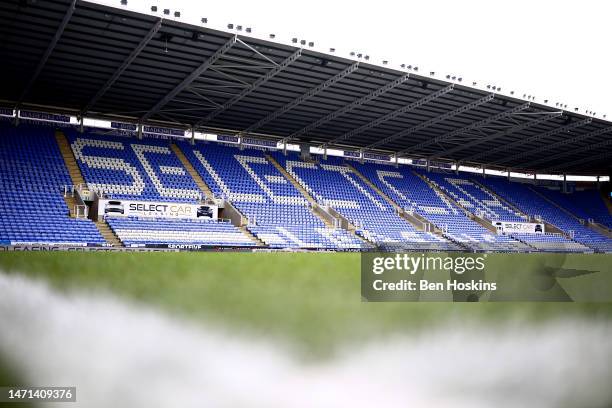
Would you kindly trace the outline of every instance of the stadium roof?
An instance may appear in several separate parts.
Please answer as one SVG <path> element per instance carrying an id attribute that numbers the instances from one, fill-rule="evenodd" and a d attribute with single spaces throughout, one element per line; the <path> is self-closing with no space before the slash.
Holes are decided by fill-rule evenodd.
<path id="1" fill-rule="evenodd" d="M 7 107 L 45 109 L 76 115 L 186 128 L 219 133 L 240 133 L 291 141 L 304 141 L 320 146 L 357 148 L 415 158 L 457 161 L 466 165 L 475 164 L 540 173 L 606 174 L 612 155 L 612 123 L 573 112 L 437 79 L 428 75 L 345 58 L 308 49 L 188 24 L 179 21 L 83 1 L 67 0 L 5 0 L 0 3 L 0 51 L 1 71 L 0 104 Z"/>

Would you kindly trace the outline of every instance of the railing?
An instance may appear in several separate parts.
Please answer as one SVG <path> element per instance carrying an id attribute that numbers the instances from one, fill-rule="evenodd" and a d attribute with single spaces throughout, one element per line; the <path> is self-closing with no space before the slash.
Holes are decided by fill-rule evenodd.
<path id="1" fill-rule="evenodd" d="M 69 197 L 74 197 L 75 190 L 75 186 L 71 185 L 64 185 L 63 188 L 63 195 L 64 197 L 71 196 Z"/>
<path id="2" fill-rule="evenodd" d="M 74 213 L 76 218 L 88 218 L 88 207 L 85 205 L 75 205 L 74 208 Z"/>

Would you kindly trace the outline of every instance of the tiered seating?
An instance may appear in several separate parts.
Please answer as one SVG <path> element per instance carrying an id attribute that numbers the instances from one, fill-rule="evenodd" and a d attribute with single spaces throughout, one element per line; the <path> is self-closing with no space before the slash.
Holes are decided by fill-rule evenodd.
<path id="1" fill-rule="evenodd" d="M 347 167 L 343 165 L 341 158 L 330 157 L 326 160 L 320 159 L 320 163 L 304 162 L 294 153 L 290 153 L 286 156 L 280 152 L 276 152 L 273 157 L 322 205 L 332 207 L 357 227 L 357 233 L 369 240 L 380 245 L 396 244 L 403 247 L 413 249 L 454 250 L 458 248 L 456 245 L 437 235 L 416 230 L 413 226 L 395 212 L 394 208 L 367 185 Z"/>
<path id="2" fill-rule="evenodd" d="M 466 175 L 462 173 L 458 174 L 441 173 L 433 172 L 419 172 L 463 207 L 476 216 L 492 221 L 496 220 L 512 222 L 526 222 L 528 219 L 500 201 L 497 197 L 473 181 Z"/>
<path id="3" fill-rule="evenodd" d="M 68 133 L 70 143 L 85 180 L 90 189 L 103 193 L 107 198 L 186 202 L 196 202 L 202 195 L 194 181 L 169 146 L 166 140 L 147 138 L 140 140 L 132 138 L 114 136 L 103 136 L 91 133 L 80 134 L 71 129 Z"/>
<path id="4" fill-rule="evenodd" d="M 612 217 L 598 190 L 591 190 L 579 191 L 569 194 L 564 194 L 557 190 L 551 190 L 547 188 L 538 188 L 539 192 L 565 209 L 569 211 L 581 219 L 587 221 L 590 219 L 612 230 Z"/>
<path id="5" fill-rule="evenodd" d="M 154 218 L 122 217 L 109 217 L 108 222 L 112 229 L 126 246 L 179 244 L 240 247 L 253 246 L 256 244 L 234 226 L 228 222 L 207 221 L 203 220 Z"/>
<path id="6" fill-rule="evenodd" d="M 559 234 L 512 234 L 512 237 L 527 243 L 532 247 L 536 249 L 540 252 L 589 252 L 590 249 L 579 243 L 569 240 L 561 235 Z"/>
<path id="7" fill-rule="evenodd" d="M 594 231 L 582 224 L 575 218 L 542 197 L 532 190 L 528 185 L 521 183 L 511 183 L 504 179 L 496 177 L 489 177 L 480 179 L 484 183 L 496 193 L 520 209 L 521 211 L 530 216 L 539 216 L 545 221 L 553 225 L 573 237 L 573 240 L 585 246 L 585 250 L 592 248 L 599 251 L 612 252 L 612 240 Z"/>
<path id="8" fill-rule="evenodd" d="M 272 248 L 300 248 L 357 249 L 363 246 L 362 241 L 341 229 L 329 228 L 317 217 L 312 213 L 308 202 L 300 193 L 268 160 L 262 150 L 252 149 L 241 150 L 236 147 L 216 144 L 198 144 L 192 146 L 184 142 L 181 147 L 192 164 L 210 187 L 216 197 L 228 199 L 242 213 L 249 219 L 249 230 Z"/>
<path id="9" fill-rule="evenodd" d="M 55 139 L 53 128 L 22 126 L 15 128 L 0 123 L 0 242 L 16 244 L 28 243 L 35 244 L 46 243 L 83 245 L 88 244 L 101 244 L 105 242 L 95 226 L 90 220 L 70 218 L 68 208 L 62 196 L 63 186 L 72 184 L 71 180 Z"/>
<path id="10" fill-rule="evenodd" d="M 374 184 L 405 210 L 415 212 L 428 220 L 441 230 L 451 239 L 469 247 L 474 250 L 519 251 L 530 250 L 526 245 L 506 236 L 494 234 L 476 222 L 469 219 L 461 209 L 457 207 L 444 196 L 433 189 L 414 173 L 415 169 L 407 166 L 394 167 L 389 165 L 374 163 L 354 163 L 355 167 Z M 493 200 L 490 200 L 489 207 L 496 207 Z M 483 208 L 491 212 L 487 206 Z"/>

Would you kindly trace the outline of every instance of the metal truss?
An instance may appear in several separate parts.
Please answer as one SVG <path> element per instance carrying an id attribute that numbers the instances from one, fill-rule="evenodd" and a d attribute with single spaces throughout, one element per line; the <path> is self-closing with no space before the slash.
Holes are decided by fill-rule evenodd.
<path id="1" fill-rule="evenodd" d="M 409 135 L 451 118 L 469 110 L 487 103 L 495 98 L 495 94 L 489 94 L 484 97 L 451 111 L 445 113 L 419 124 L 403 130 L 393 135 L 387 137 L 371 144 L 365 147 L 364 149 L 371 149 L 402 138 Z"/>
<path id="2" fill-rule="evenodd" d="M 499 147 L 481 153 L 482 158 L 501 151 L 507 151 L 515 147 L 523 145 L 527 143 L 538 141 L 557 134 L 567 132 L 571 130 L 592 123 L 591 117 L 577 122 L 575 122 L 549 131 L 541 134 L 537 134 L 526 138 L 518 140 L 510 144 L 498 146 Z M 486 165 L 497 165 L 511 161 L 513 156 L 501 159 L 488 163 Z"/>
<path id="3" fill-rule="evenodd" d="M 485 142 L 497 140 L 511 134 L 542 123 L 562 115 L 564 113 L 560 111 L 556 112 L 550 112 L 540 113 L 541 116 L 533 120 L 513 126 L 501 132 L 486 136 L 465 144 L 460 145 L 455 148 L 445 151 L 444 154 L 447 155 L 451 153 L 455 153 L 467 149 L 472 148 Z M 470 160 L 478 155 L 478 154 L 461 159 L 463 161 Z"/>
<path id="4" fill-rule="evenodd" d="M 612 127 L 607 127 L 599 130 L 581 135 L 576 137 L 565 139 L 559 142 L 551 144 L 547 144 L 519 155 L 515 155 L 512 159 L 515 160 L 536 155 L 543 152 L 566 146 L 570 144 L 576 143 L 608 133 L 612 133 Z M 547 162 L 574 154 L 574 150 L 569 150 L 558 153 L 551 156 L 545 156 L 521 165 L 529 169 L 532 166 Z"/>
<path id="5" fill-rule="evenodd" d="M 87 113 L 98 101 L 114 84 L 123 73 L 132 63 L 138 56 L 160 29 L 162 25 L 162 19 L 160 18 L 141 41 L 137 47 L 133 50 L 125 61 L 117 69 L 105 84 L 85 106 L 82 110 L 81 116 Z"/>
<path id="6" fill-rule="evenodd" d="M 327 143 L 326 141 L 326 146 L 335 144 L 339 142 L 347 140 L 367 130 L 377 126 L 387 121 L 412 111 L 450 92 L 454 89 L 454 85 L 451 84 L 441 89 L 418 100 L 389 113 L 344 134 L 335 138 Z"/>
<path id="7" fill-rule="evenodd" d="M 424 148 L 465 134 L 471 131 L 485 128 L 492 123 L 496 122 L 507 117 L 514 115 L 530 107 L 530 101 L 521 105 L 519 105 L 513 108 L 482 120 L 476 122 L 464 127 L 443 135 L 438 136 L 396 153 L 396 156 L 402 155 L 412 151 L 416 151 Z M 427 160 L 432 160 L 435 156 L 431 155 Z"/>
<path id="8" fill-rule="evenodd" d="M 34 73 L 31 77 L 21 94 L 16 105 L 18 109 L 45 66 L 49 58 L 56 46 L 64 31 L 76 8 L 76 0 L 73 0 L 69 6 L 55 34 L 38 64 Z"/>
<path id="9" fill-rule="evenodd" d="M 338 74 L 316 87 L 311 89 L 307 92 L 279 109 L 271 113 L 257 122 L 240 132 L 248 134 L 260 128 L 266 124 L 274 120 L 288 111 L 299 105 L 323 91 L 357 70 L 359 66 L 359 62 L 356 62 Z"/>
<path id="10" fill-rule="evenodd" d="M 568 163 L 561 164 L 554 166 L 548 168 L 542 171 L 554 171 L 565 168 L 575 168 L 580 165 L 584 163 L 592 162 L 607 158 L 612 156 L 612 150 L 608 150 L 594 156 L 588 156 L 582 159 Z M 612 145 L 612 139 L 608 139 L 599 143 L 588 145 L 578 149 L 573 150 L 567 153 L 572 155 L 579 154 L 607 147 Z"/>
<path id="11" fill-rule="evenodd" d="M 343 115 L 356 108 L 374 99 L 404 83 L 411 77 L 408 73 L 383 86 L 374 90 L 368 94 L 337 110 L 325 116 L 314 122 L 295 132 L 289 136 L 282 139 L 279 143 L 284 143 L 296 139 L 301 136 L 308 133 L 322 125 L 338 117 Z M 326 143 L 320 147 L 322 147 L 322 148 L 326 147 Z"/>
<path id="12" fill-rule="evenodd" d="M 222 113 L 267 82 L 285 69 L 299 58 L 302 54 L 302 49 L 300 48 L 280 63 L 275 65 L 272 69 L 263 76 L 247 87 L 244 88 L 243 91 L 236 95 L 202 119 L 195 124 L 194 127 L 198 127 L 209 122 L 217 116 Z"/>
<path id="13" fill-rule="evenodd" d="M 236 44 L 237 40 L 237 36 L 232 36 L 232 38 L 223 45 L 209 58 L 205 61 L 165 96 L 153 107 L 145 114 L 140 119 L 141 122 L 145 121 L 160 110 L 169 102 L 176 97 L 179 93 L 185 89 L 207 70 Z"/>

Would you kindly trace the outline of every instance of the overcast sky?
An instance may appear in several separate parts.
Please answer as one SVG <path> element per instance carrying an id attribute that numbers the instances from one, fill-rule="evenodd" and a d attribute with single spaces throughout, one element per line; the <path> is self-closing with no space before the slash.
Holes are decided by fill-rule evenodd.
<path id="1" fill-rule="evenodd" d="M 605 113 L 612 119 L 612 33 L 612 2 L 604 0 L 563 1 L 541 0 L 515 0 L 511 1 L 477 0 L 462 1 L 434 0 L 416 2 L 384 0 L 370 1 L 355 0 L 351 1 L 311 0 L 301 2 L 284 0 L 223 0 L 213 1 L 175 0 L 129 0 L 128 8 L 150 11 L 151 5 L 181 11 L 181 20 L 191 22 L 207 16 L 210 27 L 227 27 L 228 23 L 252 27 L 253 33 L 262 36 L 275 33 L 279 41 L 288 42 L 293 37 L 315 42 L 317 49 L 324 50 L 334 47 L 339 55 L 348 57 L 350 50 L 370 55 L 370 61 L 379 62 L 386 58 L 395 68 L 404 63 L 419 66 L 419 73 L 437 72 L 436 77 L 443 78 L 448 74 L 464 77 L 464 84 L 476 81 L 481 85 L 491 84 L 502 88 L 502 92 L 513 90 L 521 96 L 525 93 L 536 96 L 536 101 L 561 102 L 568 105 L 568 110 L 578 107 L 596 112 L 599 118 Z M 119 0 L 101 0 L 100 2 L 119 6 Z"/>

